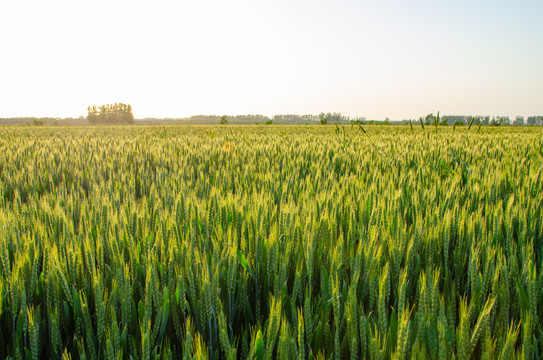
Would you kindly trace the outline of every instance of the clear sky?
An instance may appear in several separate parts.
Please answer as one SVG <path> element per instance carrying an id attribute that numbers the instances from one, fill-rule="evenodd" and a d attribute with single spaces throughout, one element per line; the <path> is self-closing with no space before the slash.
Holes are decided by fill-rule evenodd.
<path id="1" fill-rule="evenodd" d="M 136 117 L 181 117 L 199 114 L 317 114 L 321 112 L 340 112 L 345 115 L 398 120 L 417 117 L 430 113 L 477 115 L 543 115 L 543 1 L 480 1 L 472 0 L 440 1 L 258 0 L 159 0 L 153 1 L 81 0 L 7 0 L 0 2 L 0 117 L 27 116 L 48 116 L 61 117 L 86 115 L 86 106 L 118 102 L 132 103 Z"/>

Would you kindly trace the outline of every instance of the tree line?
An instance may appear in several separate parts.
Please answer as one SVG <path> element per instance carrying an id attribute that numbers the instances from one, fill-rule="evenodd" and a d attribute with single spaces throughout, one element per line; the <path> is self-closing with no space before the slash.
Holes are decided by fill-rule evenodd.
<path id="1" fill-rule="evenodd" d="M 474 116 L 460 115 L 443 115 L 440 120 L 441 125 L 467 124 L 468 124 L 473 120 L 473 124 L 492 125 L 496 126 L 503 125 L 524 126 L 522 125 L 533 126 L 543 126 L 543 116 L 529 116 L 525 118 L 524 116 L 516 116 L 513 120 L 508 116 L 484 116 L 478 115 Z M 424 117 L 425 124 L 432 124 L 436 118 L 433 114 L 429 114 Z"/>
<path id="2" fill-rule="evenodd" d="M 403 123 L 397 121 L 392 121 L 388 118 L 381 120 L 369 120 L 364 117 L 353 117 L 345 116 L 340 113 L 326 113 L 322 112 L 316 115 L 278 114 L 271 117 L 259 114 L 255 115 L 238 115 L 234 116 L 222 115 L 196 115 L 183 120 L 188 123 L 223 124 L 324 124 L 348 124 L 352 123 L 367 124 L 384 124 Z M 530 117 L 516 116 L 513 120 L 508 116 L 501 116 L 477 115 L 473 116 L 467 115 L 447 115 L 439 116 L 432 113 L 415 120 L 416 119 L 402 121 L 407 124 L 421 121 L 428 125 L 432 125 L 437 121 L 439 125 L 469 125 L 473 119 L 473 124 L 492 125 L 496 126 L 501 125 L 506 125 L 521 126 L 525 125 L 532 126 L 543 126 L 543 116 L 528 116 Z"/>
<path id="3" fill-rule="evenodd" d="M 84 125 L 88 123 L 93 124 L 133 124 L 135 120 L 130 105 L 119 103 L 111 105 L 89 106 L 87 116 L 61 118 L 57 117 L 22 117 L 0 118 L 0 124 L 55 125 Z M 384 120 L 368 120 L 363 117 L 353 117 L 345 116 L 340 113 L 322 113 L 315 115 L 278 114 L 271 117 L 259 114 L 226 116 L 226 123 L 231 124 L 339 124 L 359 123 L 364 124 L 394 124 L 388 118 Z M 484 125 L 543 126 L 543 116 L 517 116 L 512 119 L 508 116 L 456 115 L 442 115 L 439 121 L 439 125 L 467 125 L 473 120 L 474 125 L 480 124 Z M 187 118 L 151 118 L 139 119 L 137 123 L 146 124 L 219 124 L 223 116 L 217 115 L 197 115 Z M 403 120 L 403 124 L 417 123 L 421 120 L 426 124 L 433 124 L 438 115 L 429 114 L 418 119 Z"/>
<path id="4" fill-rule="evenodd" d="M 243 115 L 198 115 L 192 116 L 185 121 L 189 122 L 210 123 L 210 124 L 219 123 L 225 124 L 224 116 L 226 116 L 227 123 L 234 124 L 290 124 L 324 124 L 328 123 L 332 124 L 337 123 L 350 123 L 354 121 L 361 122 L 367 119 L 363 117 L 353 117 L 345 116 L 340 113 L 326 113 L 322 112 L 317 115 L 307 114 L 303 115 L 291 114 L 279 114 L 269 117 L 261 114 L 251 115 L 253 114 Z"/>
<path id="5" fill-rule="evenodd" d="M 473 118 L 475 123 L 482 123 L 482 125 L 543 125 L 543 116 L 531 116 L 525 119 L 523 116 L 516 116 L 513 120 L 508 116 L 458 116 L 460 115 L 452 116 L 444 116 L 444 118 L 448 120 L 449 125 L 456 123 L 461 123 L 468 124 Z"/>
<path id="6" fill-rule="evenodd" d="M 114 104 L 107 104 L 99 106 L 88 106 L 88 112 L 87 119 L 90 124 L 97 125 L 105 125 L 128 124 L 134 124 L 134 116 L 132 112 L 132 108 L 130 104 L 116 103 Z"/>

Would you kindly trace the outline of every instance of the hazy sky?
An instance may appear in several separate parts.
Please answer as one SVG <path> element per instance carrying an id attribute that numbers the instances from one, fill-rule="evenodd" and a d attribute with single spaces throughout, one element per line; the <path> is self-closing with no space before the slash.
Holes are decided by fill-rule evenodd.
<path id="1" fill-rule="evenodd" d="M 132 103 L 136 117 L 180 117 L 198 114 L 236 114 L 259 113 L 269 115 L 281 113 L 314 114 L 321 112 L 340 112 L 346 115 L 399 120 L 439 111 L 443 114 L 526 115 L 543 114 L 543 1 L 466 1 L 388 1 L 202 0 L 198 1 L 38 0 L 0 1 L 0 117 L 25 116 L 85 116 L 87 105 L 119 102 Z"/>

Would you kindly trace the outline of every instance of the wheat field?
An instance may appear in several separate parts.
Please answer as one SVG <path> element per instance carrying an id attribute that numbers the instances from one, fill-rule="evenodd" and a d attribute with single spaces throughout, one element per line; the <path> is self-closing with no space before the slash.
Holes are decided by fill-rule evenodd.
<path id="1" fill-rule="evenodd" d="M 543 139 L 541 129 L 525 127 L 333 126 L 225 126 L 41 127 L 0 127 L 0 357 L 12 359 L 397 359 L 539 359 L 543 354 L 543 267 Z"/>

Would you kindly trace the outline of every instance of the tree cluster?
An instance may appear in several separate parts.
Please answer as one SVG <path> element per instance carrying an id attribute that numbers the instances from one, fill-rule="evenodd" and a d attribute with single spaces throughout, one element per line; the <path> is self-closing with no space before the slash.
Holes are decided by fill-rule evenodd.
<path id="1" fill-rule="evenodd" d="M 134 124 L 134 117 L 131 105 L 120 103 L 116 103 L 114 104 L 107 104 L 99 106 L 88 106 L 88 112 L 87 119 L 90 124 L 99 125 Z"/>
<path id="2" fill-rule="evenodd" d="M 543 116 L 529 116 L 526 121 L 527 125 L 533 126 L 535 125 L 539 126 L 543 126 Z"/>

